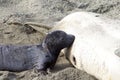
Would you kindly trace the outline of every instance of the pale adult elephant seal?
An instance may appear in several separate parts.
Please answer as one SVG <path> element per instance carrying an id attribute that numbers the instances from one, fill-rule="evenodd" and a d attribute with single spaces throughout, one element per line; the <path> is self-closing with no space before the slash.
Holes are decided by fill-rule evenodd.
<path id="1" fill-rule="evenodd" d="M 74 66 L 79 69 L 84 71 L 94 76 L 100 80 L 120 80 L 120 57 L 114 53 L 120 54 L 116 51 L 120 51 L 118 50 L 117 50 L 120 46 L 120 21 L 115 22 L 114 20 L 112 21 L 109 19 L 105 19 L 101 17 L 100 18 L 98 14 L 96 14 L 88 12 L 76 12 L 67 16 L 57 23 L 53 29 L 51 30 L 61 30 L 66 32 L 66 33 L 75 35 L 75 40 L 72 46 L 67 52 L 67 57 L 72 64 Z"/>
<path id="2" fill-rule="evenodd" d="M 47 34 L 47 35 L 41 44 L 37 45 L 20 46 L 10 45 L 0 45 L 0 70 L 17 71 L 22 71 L 31 69 L 35 69 L 39 71 L 46 71 L 47 68 L 52 68 L 55 64 L 59 54 L 61 50 L 62 49 L 66 47 L 70 47 L 72 44 L 75 38 L 73 35 L 67 34 L 65 32 L 58 30 Z"/>

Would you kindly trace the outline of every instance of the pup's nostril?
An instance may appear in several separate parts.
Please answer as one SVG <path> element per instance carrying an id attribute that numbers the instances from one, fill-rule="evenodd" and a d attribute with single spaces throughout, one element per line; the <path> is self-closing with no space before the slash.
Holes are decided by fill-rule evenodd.
<path id="1" fill-rule="evenodd" d="M 76 59 L 73 55 L 73 60 L 75 66 L 76 64 Z"/>

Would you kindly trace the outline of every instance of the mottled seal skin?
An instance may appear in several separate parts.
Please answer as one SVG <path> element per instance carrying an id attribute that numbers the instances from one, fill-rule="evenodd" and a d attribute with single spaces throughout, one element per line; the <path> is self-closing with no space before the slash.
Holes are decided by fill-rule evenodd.
<path id="1" fill-rule="evenodd" d="M 58 30 L 56 31 L 54 31 L 48 34 L 45 38 L 41 44 L 37 45 L 20 46 L 10 45 L 0 45 L 0 70 L 5 70 L 19 72 L 17 71 L 22 71 L 31 69 L 35 69 L 39 71 L 46 71 L 48 67 L 49 68 L 55 67 L 54 66 L 55 64 L 59 54 L 61 50 L 62 49 L 68 47 L 70 47 L 72 44 L 75 38 L 73 35 L 67 34 L 65 32 Z"/>

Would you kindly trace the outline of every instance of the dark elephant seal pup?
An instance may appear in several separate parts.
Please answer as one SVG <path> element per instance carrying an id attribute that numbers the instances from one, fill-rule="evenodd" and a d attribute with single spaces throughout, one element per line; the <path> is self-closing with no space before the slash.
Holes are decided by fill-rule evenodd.
<path id="1" fill-rule="evenodd" d="M 48 34 L 45 38 L 41 44 L 37 45 L 22 46 L 8 45 L 0 45 L 0 70 L 16 71 L 22 71 L 32 69 L 34 69 L 38 71 L 46 71 L 48 67 L 49 68 L 52 68 L 55 64 L 59 54 L 61 50 L 62 49 L 66 47 L 70 47 L 72 44 L 75 38 L 73 35 L 67 34 L 65 32 L 61 31 L 57 30 L 59 31 L 54 31 L 50 33 L 48 33 Z"/>

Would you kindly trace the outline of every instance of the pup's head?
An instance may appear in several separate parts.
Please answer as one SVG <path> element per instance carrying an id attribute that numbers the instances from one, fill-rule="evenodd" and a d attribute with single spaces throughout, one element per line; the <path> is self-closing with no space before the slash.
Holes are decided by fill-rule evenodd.
<path id="1" fill-rule="evenodd" d="M 53 68 L 55 64 L 59 54 L 61 50 L 62 49 L 68 47 L 70 47 L 72 44 L 75 38 L 73 35 L 71 35 L 59 30 L 55 31 L 54 31 L 50 33 L 48 33 L 42 44 L 42 46 L 46 51 L 47 49 L 48 54 L 44 54 L 48 56 L 45 58 L 44 66 L 44 69 L 51 68 Z"/>
<path id="2" fill-rule="evenodd" d="M 49 51 L 54 53 L 55 52 L 60 52 L 60 50 L 64 48 L 69 47 L 71 46 L 75 38 L 75 36 L 71 35 L 59 30 L 55 31 L 54 31 L 48 34 L 45 39 L 44 41 L 44 45 L 45 43 Z"/>

